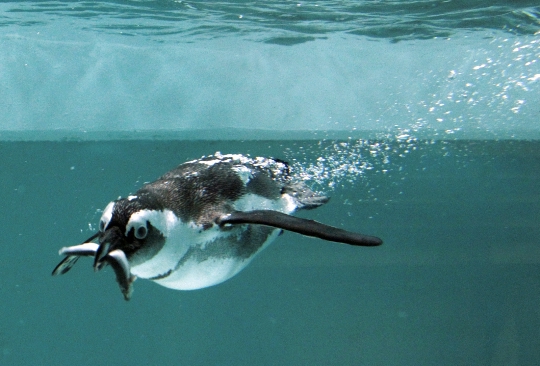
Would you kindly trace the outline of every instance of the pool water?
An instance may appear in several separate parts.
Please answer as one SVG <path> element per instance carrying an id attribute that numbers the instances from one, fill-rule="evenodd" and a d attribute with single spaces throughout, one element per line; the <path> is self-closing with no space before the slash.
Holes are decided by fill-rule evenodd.
<path id="1" fill-rule="evenodd" d="M 230 365 L 323 364 L 360 365 L 456 365 L 460 364 L 533 365 L 539 361 L 540 297 L 540 224 L 540 144 L 536 141 L 438 141 L 418 140 L 404 147 L 400 141 L 187 141 L 115 141 L 0 142 L 2 194 L 0 212 L 4 220 L 0 261 L 0 362 L 5 365 L 142 364 Z M 60 259 L 58 249 L 84 241 L 97 227 L 101 211 L 111 199 L 127 195 L 178 164 L 216 151 L 283 158 L 313 187 L 333 197 L 327 205 L 300 216 L 383 238 L 383 246 L 372 248 L 353 247 L 285 233 L 237 276 L 218 286 L 195 291 L 173 291 L 139 278 L 131 302 L 124 302 L 110 268 L 95 274 L 90 259 L 82 258 L 68 274 L 56 278 L 49 275 Z M 374 146 L 383 147 L 377 155 Z"/>

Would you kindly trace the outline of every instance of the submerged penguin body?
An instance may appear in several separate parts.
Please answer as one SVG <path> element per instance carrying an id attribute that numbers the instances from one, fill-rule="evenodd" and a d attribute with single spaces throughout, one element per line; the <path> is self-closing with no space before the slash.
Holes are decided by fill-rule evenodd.
<path id="1" fill-rule="evenodd" d="M 284 229 L 329 240 L 356 245 L 374 246 L 381 243 L 380 239 L 353 233 L 308 220 L 289 216 L 297 210 L 315 208 L 327 202 L 328 198 L 312 191 L 304 184 L 291 179 L 288 165 L 280 160 L 265 158 L 251 158 L 241 155 L 224 155 L 217 154 L 185 163 L 170 171 L 155 181 L 145 185 L 133 195 L 112 202 L 104 209 L 99 226 L 99 232 L 81 245 L 61 249 L 60 254 L 67 255 L 54 270 L 53 275 L 66 273 L 81 255 L 94 257 L 94 268 L 98 270 L 108 263 L 112 266 L 125 299 L 130 299 L 133 280 L 137 277 L 148 279 L 166 287 L 181 290 L 193 290 L 218 284 L 234 276 L 250 263 L 253 258 L 274 240 Z M 100 244 L 91 243 L 96 238 Z"/>

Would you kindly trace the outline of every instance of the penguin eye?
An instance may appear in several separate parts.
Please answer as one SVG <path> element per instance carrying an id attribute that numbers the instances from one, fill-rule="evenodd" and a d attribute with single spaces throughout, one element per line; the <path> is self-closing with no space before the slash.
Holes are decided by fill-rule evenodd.
<path id="1" fill-rule="evenodd" d="M 135 229 L 134 234 L 134 236 L 138 239 L 143 239 L 147 237 L 148 231 L 146 224 L 143 224 Z"/>

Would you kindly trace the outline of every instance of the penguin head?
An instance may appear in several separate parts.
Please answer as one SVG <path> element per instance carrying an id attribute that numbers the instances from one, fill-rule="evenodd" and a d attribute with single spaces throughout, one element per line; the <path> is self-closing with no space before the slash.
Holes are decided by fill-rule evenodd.
<path id="1" fill-rule="evenodd" d="M 130 196 L 129 197 L 113 201 L 108 204 L 103 212 L 99 224 L 99 246 L 96 252 L 94 260 L 94 269 L 98 270 L 102 268 L 104 264 L 104 258 L 111 252 L 115 250 L 121 250 L 130 262 L 139 254 L 146 253 L 151 256 L 151 252 L 157 251 L 164 243 L 166 239 L 162 231 L 163 223 L 167 221 L 166 215 L 161 208 L 148 202 L 148 197 Z"/>

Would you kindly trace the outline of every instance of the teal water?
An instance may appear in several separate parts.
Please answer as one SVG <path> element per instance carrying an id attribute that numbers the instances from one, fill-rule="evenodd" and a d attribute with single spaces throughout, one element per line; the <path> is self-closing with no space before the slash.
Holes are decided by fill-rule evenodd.
<path id="1" fill-rule="evenodd" d="M 372 365 L 533 365 L 539 363 L 540 296 L 539 253 L 540 217 L 540 143 L 531 141 L 417 141 L 408 152 L 396 142 L 378 142 L 394 153 L 383 159 L 369 152 L 377 142 L 243 141 L 143 141 L 63 142 L 1 142 L 1 163 L 3 235 L 0 250 L 0 361 L 5 365 L 144 364 L 179 365 L 309 365 L 313 364 Z M 216 151 L 282 157 L 292 162 L 297 172 L 310 171 L 310 183 L 324 190 L 333 198 L 327 205 L 302 216 L 383 237 L 383 247 L 359 248 L 316 240 L 289 233 L 284 234 L 239 275 L 216 287 L 188 292 L 170 290 L 144 280 L 137 280 L 132 301 L 124 302 L 110 269 L 94 274 L 90 260 L 81 259 L 69 274 L 54 278 L 49 274 L 59 260 L 58 248 L 85 240 L 97 225 L 101 210 L 112 199 L 129 193 L 179 163 Z M 317 184 L 317 174 L 306 168 L 322 157 L 335 169 Z M 349 172 L 339 172 L 334 157 L 348 164 Z M 339 175 L 338 184 L 324 186 Z M 365 165 L 351 165 L 353 159 Z"/>
<path id="2" fill-rule="evenodd" d="M 1 1 L 0 6 L 0 162 L 2 237 L 0 252 L 0 365 L 505 365 L 540 365 L 540 189 L 540 90 L 540 10 L 537 0 L 503 1 L 413 0 L 371 1 L 243 1 L 114 0 L 110 1 Z M 61 247 L 80 243 L 96 229 L 102 210 L 109 201 L 129 194 L 178 164 L 216 152 L 278 157 L 290 162 L 298 178 L 332 197 L 329 204 L 301 216 L 383 238 L 385 244 L 376 248 L 356 248 L 285 233 L 240 274 L 219 286 L 191 292 L 175 291 L 138 279 L 131 302 L 124 302 L 110 269 L 94 274 L 90 260 L 82 260 L 65 276 L 51 277 Z"/>

